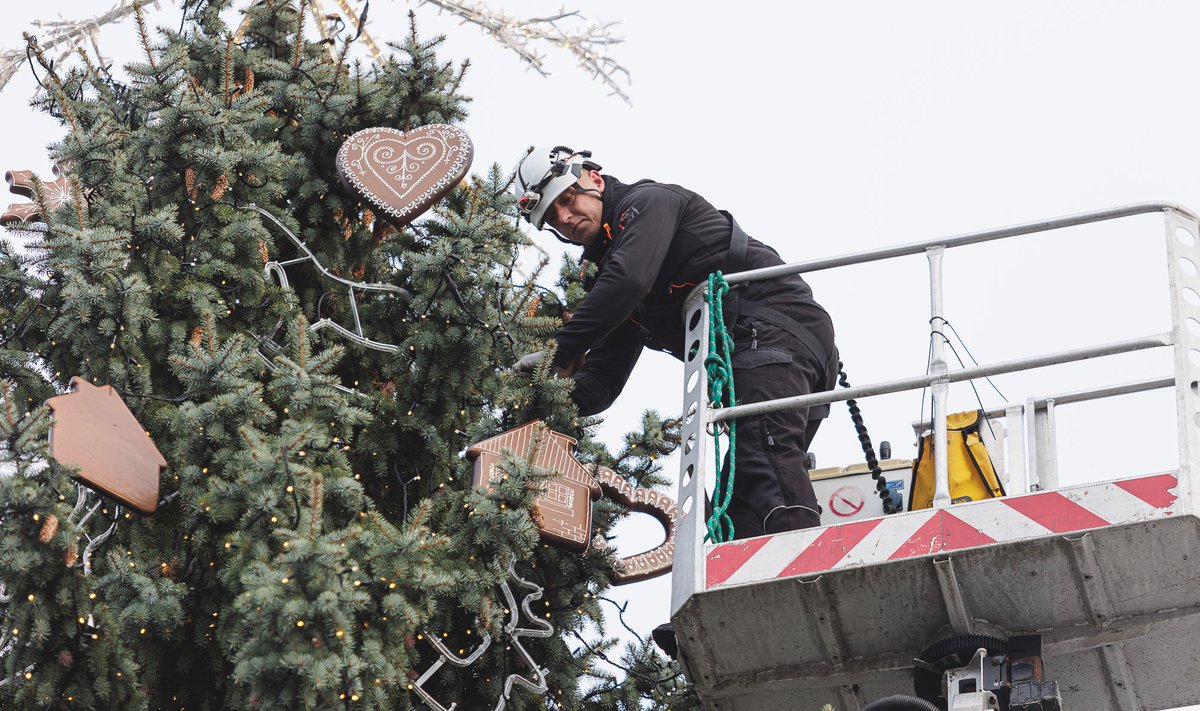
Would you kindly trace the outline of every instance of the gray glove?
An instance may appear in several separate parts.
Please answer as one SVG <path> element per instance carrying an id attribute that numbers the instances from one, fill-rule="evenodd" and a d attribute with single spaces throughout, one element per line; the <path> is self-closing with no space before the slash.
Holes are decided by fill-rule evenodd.
<path id="1" fill-rule="evenodd" d="M 545 351 L 538 351 L 522 357 L 512 365 L 512 371 L 522 373 L 531 373 L 535 368 L 546 356 Z"/>

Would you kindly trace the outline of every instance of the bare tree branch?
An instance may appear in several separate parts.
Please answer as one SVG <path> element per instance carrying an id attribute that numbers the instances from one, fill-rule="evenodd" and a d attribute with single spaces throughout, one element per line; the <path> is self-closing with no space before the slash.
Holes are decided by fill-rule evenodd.
<path id="1" fill-rule="evenodd" d="M 134 13 L 137 0 L 118 0 L 111 9 L 99 15 L 81 20 L 57 20 L 33 22 L 34 27 L 45 30 L 38 38 L 38 45 L 47 52 L 59 48 L 57 61 L 62 61 L 73 51 L 87 42 L 91 42 L 99 58 L 97 35 L 103 26 L 121 21 Z M 8 83 L 26 60 L 26 47 L 0 51 L 0 91 Z M 158 0 L 143 1 L 139 4 L 150 4 L 158 9 Z"/>
<path id="2" fill-rule="evenodd" d="M 625 41 L 612 33 L 617 22 L 589 21 L 578 12 L 561 10 L 552 16 L 519 19 L 500 11 L 492 9 L 479 0 L 420 0 L 421 5 L 427 4 L 462 18 L 463 22 L 477 25 L 503 46 L 513 51 L 535 71 L 545 77 L 549 74 L 544 63 L 544 56 L 537 51 L 535 44 L 542 42 L 564 49 L 571 53 L 582 68 L 609 88 L 610 92 L 631 105 L 631 100 L 617 80 L 623 75 L 625 84 L 629 84 L 630 74 L 625 68 L 608 54 L 609 47 Z"/>
<path id="3" fill-rule="evenodd" d="M 611 93 L 631 105 L 631 100 L 623 87 L 629 85 L 630 75 L 627 69 L 609 55 L 610 48 L 625 41 L 612 32 L 618 23 L 589 20 L 577 11 L 561 10 L 553 15 L 521 19 L 490 7 L 482 0 L 417 0 L 422 5 L 429 5 L 479 27 L 501 45 L 516 53 L 527 65 L 542 76 L 549 76 L 544 56 L 537 47 L 549 45 L 569 52 L 582 69 L 604 84 Z M 86 19 L 42 21 L 32 23 L 44 31 L 38 38 L 38 44 L 45 52 L 55 51 L 60 61 L 89 41 L 99 57 L 97 37 L 101 28 L 123 20 L 134 13 L 139 0 L 117 0 L 108 12 Z M 357 34 L 377 62 L 383 53 L 366 28 L 366 5 L 356 0 L 334 0 L 338 10 L 327 12 L 321 0 L 310 0 L 308 8 L 323 39 L 329 41 L 340 27 L 356 27 Z M 25 47 L 0 51 L 0 91 L 26 61 Z M 160 0 L 141 0 L 141 4 L 151 4 L 157 9 Z M 336 59 L 336 49 L 330 44 L 330 55 Z"/>

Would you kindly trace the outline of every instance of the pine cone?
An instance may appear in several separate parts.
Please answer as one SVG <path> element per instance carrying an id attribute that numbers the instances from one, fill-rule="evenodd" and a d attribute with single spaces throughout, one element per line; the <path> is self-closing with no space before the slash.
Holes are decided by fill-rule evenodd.
<path id="1" fill-rule="evenodd" d="M 190 200 L 194 202 L 198 196 L 198 192 L 196 184 L 196 170 L 192 167 L 187 167 L 184 176 L 185 189 Z"/>
<path id="2" fill-rule="evenodd" d="M 203 340 L 203 328 L 200 326 L 195 326 L 189 338 L 189 343 L 194 349 L 198 350 L 201 348 Z"/>
<path id="3" fill-rule="evenodd" d="M 78 559 L 78 541 L 73 540 L 68 546 L 63 556 L 65 567 L 70 568 L 74 567 Z"/>
<path id="4" fill-rule="evenodd" d="M 57 654 L 56 658 L 59 665 L 63 667 L 69 667 L 73 664 L 74 660 L 73 654 L 68 650 L 62 650 Z"/>
<path id="5" fill-rule="evenodd" d="M 270 261 L 270 257 L 267 244 L 265 240 L 260 239 L 258 243 L 258 248 L 260 257 L 265 265 Z"/>
<path id="6" fill-rule="evenodd" d="M 225 175 L 221 175 L 218 179 L 211 193 L 211 198 L 214 200 L 220 200 L 227 190 L 229 183 L 228 179 Z"/>
<path id="7" fill-rule="evenodd" d="M 52 514 L 46 517 L 39 534 L 38 538 L 41 543 L 46 544 L 52 540 L 58 531 L 59 523 L 58 517 Z"/>
<path id="8" fill-rule="evenodd" d="M 537 294 L 530 302 L 526 309 L 524 314 L 527 319 L 536 316 L 542 302 L 542 298 L 541 294 Z"/>

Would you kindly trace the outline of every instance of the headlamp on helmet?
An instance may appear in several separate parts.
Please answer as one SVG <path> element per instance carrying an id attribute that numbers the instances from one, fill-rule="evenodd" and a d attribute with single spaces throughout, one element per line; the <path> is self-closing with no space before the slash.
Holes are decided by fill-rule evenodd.
<path id="1" fill-rule="evenodd" d="M 514 190 L 520 215 L 537 228 L 543 229 L 547 210 L 557 197 L 578 181 L 584 170 L 599 170 L 600 166 L 590 161 L 591 151 L 573 151 L 568 147 L 559 145 L 552 148 L 537 148 L 530 150 L 518 167 Z"/>

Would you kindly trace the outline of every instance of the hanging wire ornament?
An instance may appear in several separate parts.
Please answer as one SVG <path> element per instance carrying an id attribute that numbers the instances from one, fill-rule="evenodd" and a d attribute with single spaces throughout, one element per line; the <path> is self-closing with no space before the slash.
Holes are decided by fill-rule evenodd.
<path id="1" fill-rule="evenodd" d="M 81 557 L 84 575 L 90 575 L 93 555 L 105 544 L 116 530 L 122 511 L 120 505 L 113 505 L 111 509 L 105 508 L 105 502 L 101 495 L 84 485 L 77 483 L 77 502 L 72 512 L 68 518 L 68 522 L 76 525 L 85 531 L 81 534 L 86 542 Z M 108 525 L 94 535 L 83 528 L 98 512 L 100 516 L 96 521 L 105 521 Z"/>
<path id="2" fill-rule="evenodd" d="M 536 694 L 544 694 L 548 691 L 547 670 L 539 665 L 522 642 L 523 638 L 550 638 L 555 632 L 551 623 L 539 617 L 531 610 L 531 605 L 542 598 L 545 589 L 531 581 L 526 580 L 517 573 L 515 556 L 509 564 L 509 575 L 518 587 L 529 591 L 518 604 L 508 581 L 503 582 L 500 587 L 510 617 L 503 627 L 508 645 L 505 649 L 515 649 L 531 672 L 531 678 L 511 673 L 505 680 L 503 691 L 493 711 L 505 711 L 514 686 L 519 685 Z M 478 661 L 491 645 L 491 635 L 485 629 L 480 633 L 481 643 L 467 656 L 456 655 L 434 635 L 426 633 L 425 637 L 440 655 L 439 659 L 417 679 L 412 688 L 434 711 L 455 711 L 458 703 L 451 703 L 449 707 L 442 705 L 422 686 L 447 663 L 460 668 L 466 668 Z M 521 626 L 524 617 L 527 626 Z"/>
<path id="3" fill-rule="evenodd" d="M 407 303 L 412 299 L 411 293 L 400 287 L 388 284 L 351 281 L 334 274 L 321 264 L 306 243 L 271 213 L 253 204 L 238 207 L 259 213 L 280 229 L 305 256 L 283 261 L 268 261 L 264 268 L 265 276 L 276 279 L 281 288 L 290 289 L 286 267 L 310 262 L 324 278 L 345 288 L 353 321 L 353 331 L 328 318 L 320 317 L 308 327 L 311 332 L 330 330 L 361 346 L 389 353 L 397 353 L 401 350 L 399 346 L 370 339 L 364 334 L 358 310 L 358 299 L 355 293 L 380 293 L 392 295 Z M 282 320 L 276 327 L 276 333 L 282 325 Z M 277 345 L 274 350 L 279 350 Z"/>

